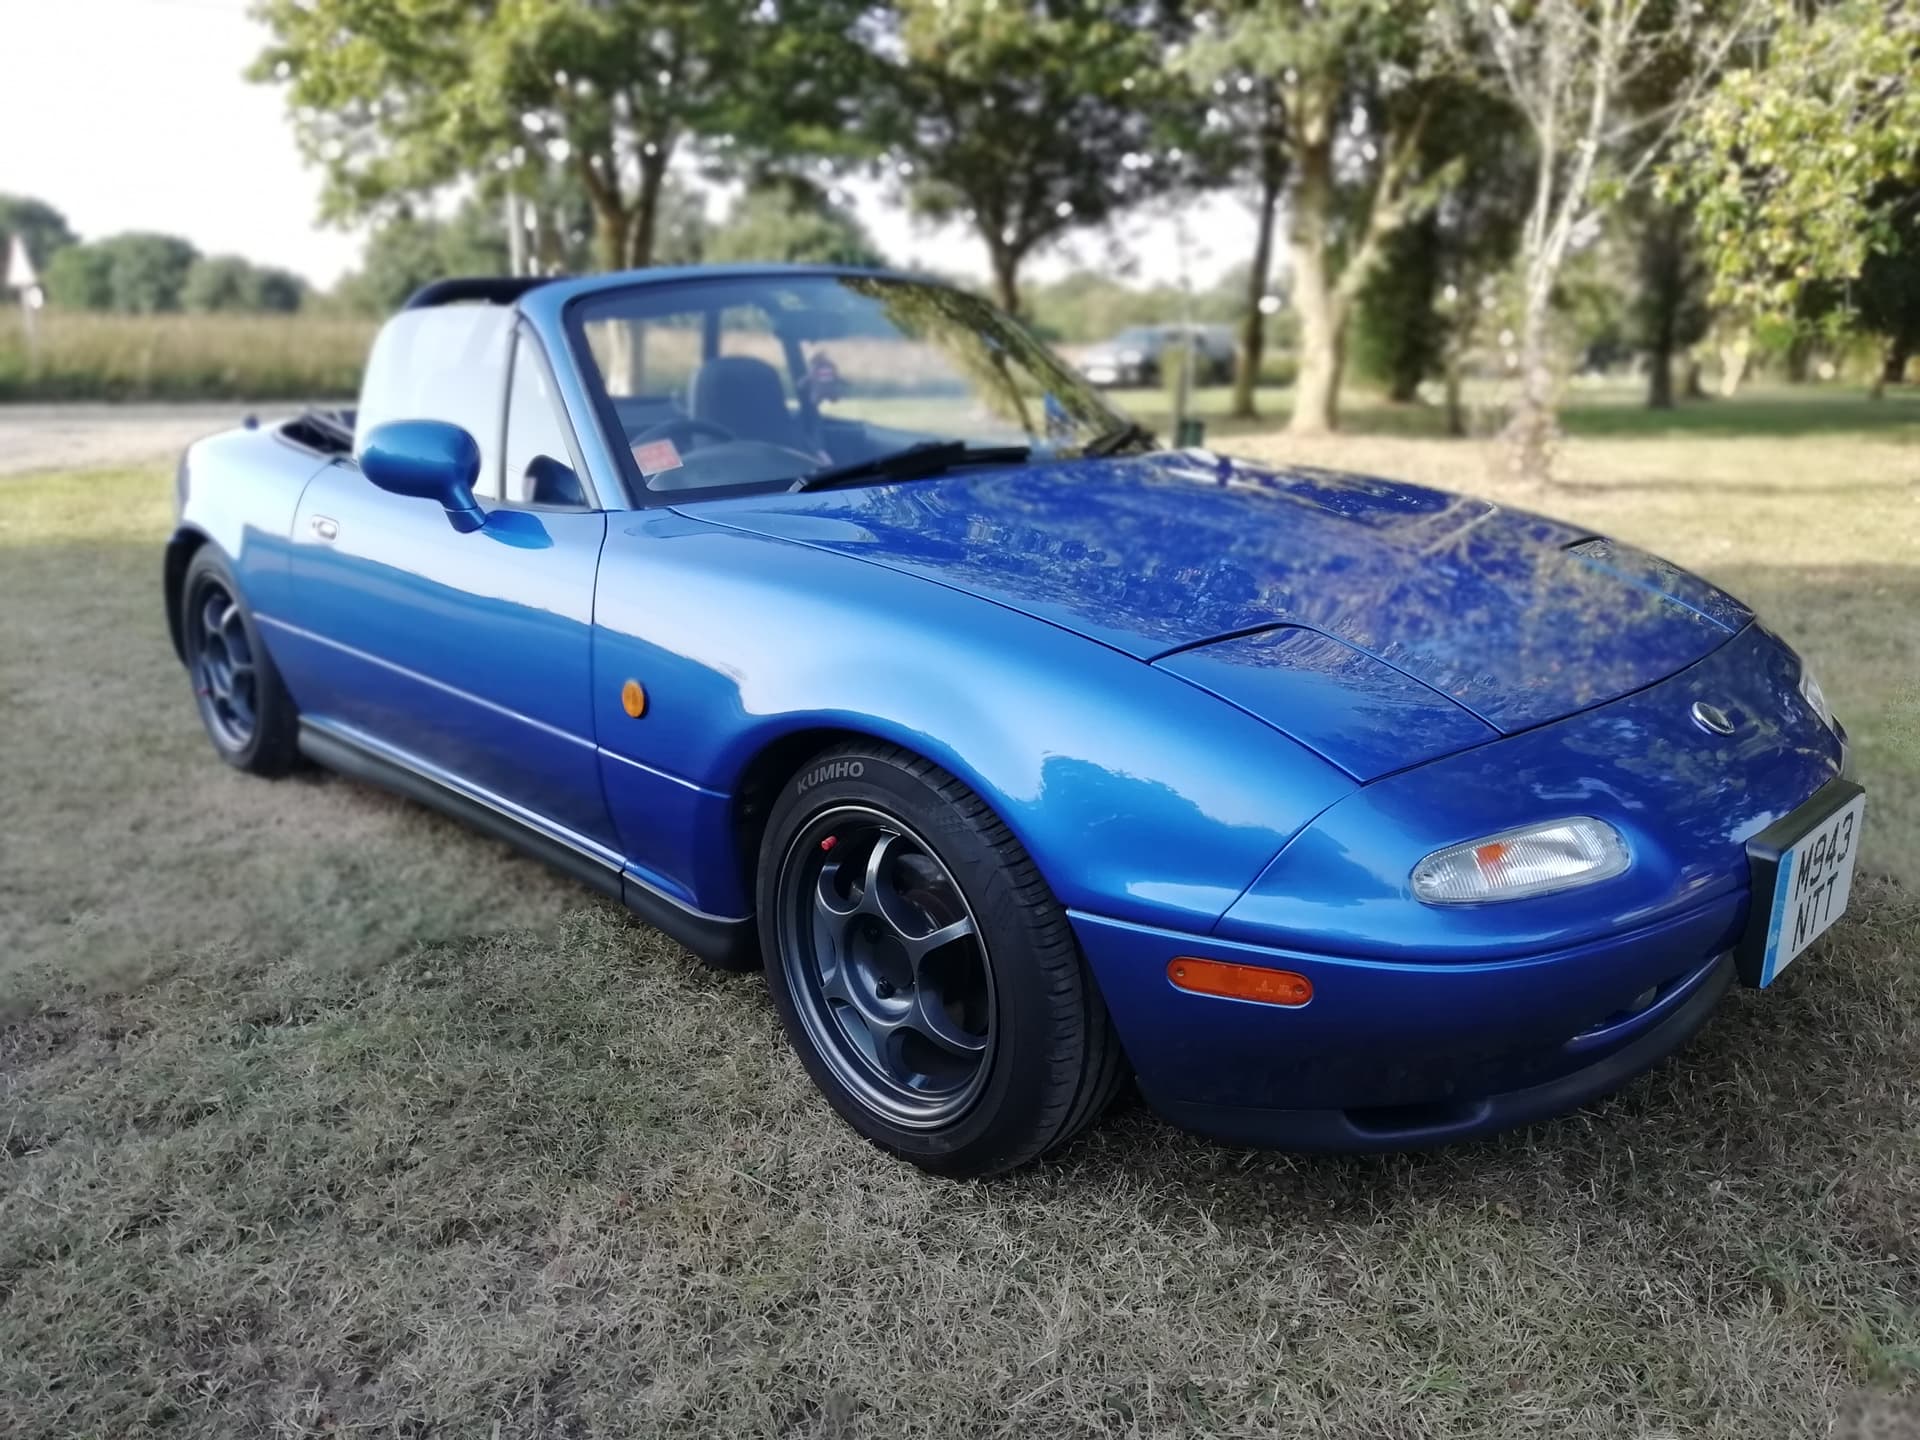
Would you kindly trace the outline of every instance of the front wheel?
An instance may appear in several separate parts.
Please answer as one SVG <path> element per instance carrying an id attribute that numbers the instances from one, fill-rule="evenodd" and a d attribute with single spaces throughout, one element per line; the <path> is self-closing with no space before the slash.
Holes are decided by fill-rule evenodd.
<path id="1" fill-rule="evenodd" d="M 810 1074 L 839 1113 L 873 1143 L 935 1173 L 967 1177 L 1006 1170 L 1064 1145 L 1103 1111 L 1125 1076 L 1121 1051 L 1060 905 L 1017 840 L 975 794 L 931 763 L 892 746 L 841 746 L 816 758 L 785 789 L 774 807 L 762 847 L 759 904 L 769 986 L 787 1032 Z"/>
<path id="2" fill-rule="evenodd" d="M 264 646 L 232 572 L 217 551 L 207 544 L 194 554 L 182 582 L 183 650 L 202 722 L 217 753 L 232 766 L 261 776 L 279 776 L 291 770 L 298 760 L 297 719 L 293 705 Z"/>

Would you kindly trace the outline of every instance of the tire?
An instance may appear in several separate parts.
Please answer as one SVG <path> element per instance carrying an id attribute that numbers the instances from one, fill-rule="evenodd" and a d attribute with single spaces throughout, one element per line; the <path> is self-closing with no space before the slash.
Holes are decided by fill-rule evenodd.
<path id="1" fill-rule="evenodd" d="M 193 556 L 183 577 L 181 615 L 183 649 L 200 717 L 217 754 L 232 766 L 258 776 L 277 777 L 290 772 L 298 762 L 297 713 L 262 641 L 240 589 L 222 555 L 210 545 L 203 545 Z"/>
<path id="2" fill-rule="evenodd" d="M 1125 1059 L 1062 908 L 1020 844 L 980 798 L 932 763 L 888 744 L 854 742 L 821 753 L 787 784 L 772 809 L 760 852 L 758 903 L 768 985 L 790 1039 L 813 1079 L 840 1115 L 872 1143 L 935 1174 L 965 1178 L 1001 1172 L 1062 1148 L 1101 1114 L 1126 1078 Z"/>

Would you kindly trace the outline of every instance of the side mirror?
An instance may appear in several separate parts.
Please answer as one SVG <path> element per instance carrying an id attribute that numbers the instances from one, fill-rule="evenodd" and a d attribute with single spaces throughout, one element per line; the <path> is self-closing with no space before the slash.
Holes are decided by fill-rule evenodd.
<path id="1" fill-rule="evenodd" d="M 379 424 L 369 434 L 360 458 L 362 471 L 373 485 L 395 495 L 434 500 L 441 504 L 455 529 L 465 532 L 477 530 L 485 523 L 485 513 L 476 503 L 473 492 L 480 465 L 480 451 L 472 436 L 459 426 L 436 420 L 408 420 Z"/>

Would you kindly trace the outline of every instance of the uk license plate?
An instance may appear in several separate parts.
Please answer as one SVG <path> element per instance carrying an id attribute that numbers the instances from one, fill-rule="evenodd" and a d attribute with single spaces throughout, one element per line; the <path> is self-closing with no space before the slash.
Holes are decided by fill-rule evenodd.
<path id="1" fill-rule="evenodd" d="M 1863 825 L 1865 794 L 1848 781 L 1834 781 L 1806 805 L 1758 837 L 1749 846 L 1754 882 L 1755 913 L 1741 965 L 1742 978 L 1757 987 L 1769 984 L 1843 915 L 1849 900 Z M 1762 922 L 1759 905 L 1768 905 Z"/>

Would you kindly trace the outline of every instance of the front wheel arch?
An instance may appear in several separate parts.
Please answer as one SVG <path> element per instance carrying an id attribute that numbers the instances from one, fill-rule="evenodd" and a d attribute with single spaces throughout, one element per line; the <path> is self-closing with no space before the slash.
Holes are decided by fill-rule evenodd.
<path id="1" fill-rule="evenodd" d="M 184 664 L 186 660 L 183 617 L 184 582 L 188 567 L 201 547 L 212 542 L 203 532 L 183 526 L 167 541 L 163 561 L 163 592 L 169 637 L 177 658 Z"/>
<path id="2" fill-rule="evenodd" d="M 1104 1112 L 1131 1072 L 1070 920 L 1029 853 L 990 800 L 931 758 L 892 741 L 862 736 L 813 752 L 780 788 L 762 835 L 756 900 L 767 977 L 776 1008 L 804 1064 L 835 1109 L 871 1142 L 932 1172 L 956 1177 L 988 1175 L 1061 1149 Z M 960 1097 L 961 1111 L 903 1120 L 859 1096 L 806 1013 L 828 1003 L 794 977 L 805 973 L 806 952 L 787 953 L 792 936 L 781 923 L 793 900 L 813 892 L 804 870 L 798 891 L 789 885 L 797 857 L 814 855 L 812 827 L 838 820 L 905 834 L 957 890 L 969 935 L 981 946 L 988 983 L 984 1070 Z M 900 1005 L 890 975 L 870 1000 Z M 912 1005 L 920 1006 L 924 974 L 913 959 Z M 842 942 L 833 969 L 844 978 L 852 955 Z M 817 848 L 830 854 L 842 832 L 837 824 Z M 831 911 L 842 918 L 866 913 L 864 894 L 856 909 Z M 875 869 L 865 869 L 865 884 L 878 884 Z"/>
<path id="3" fill-rule="evenodd" d="M 760 848 L 772 806 L 787 784 L 828 751 L 851 743 L 889 746 L 944 770 L 969 788 L 1032 856 L 1037 850 L 1032 838 L 1009 816 L 993 785 L 957 754 L 933 754 L 884 723 L 866 726 L 823 721 L 789 730 L 766 740 L 751 754 L 728 789 L 734 797 L 732 839 L 736 872 L 747 897 L 756 895 Z"/>

